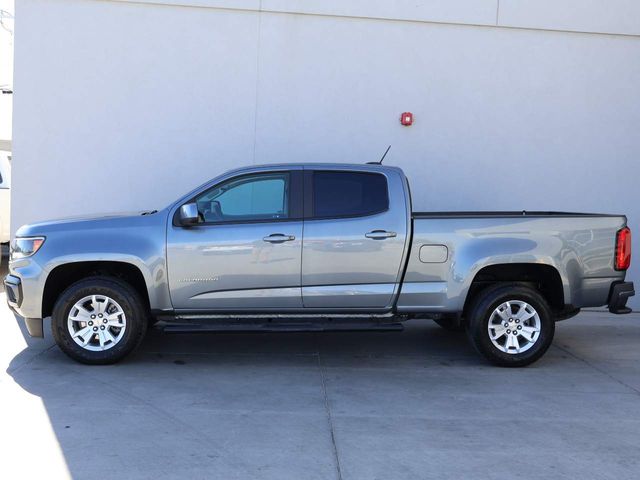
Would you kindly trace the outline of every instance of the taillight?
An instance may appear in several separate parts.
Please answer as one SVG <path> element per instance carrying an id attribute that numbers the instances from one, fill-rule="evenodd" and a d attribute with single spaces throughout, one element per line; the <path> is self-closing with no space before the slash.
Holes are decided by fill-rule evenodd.
<path id="1" fill-rule="evenodd" d="M 617 232 L 616 240 L 615 263 L 615 270 L 626 270 L 629 268 L 631 261 L 631 231 L 628 227 L 624 227 Z"/>

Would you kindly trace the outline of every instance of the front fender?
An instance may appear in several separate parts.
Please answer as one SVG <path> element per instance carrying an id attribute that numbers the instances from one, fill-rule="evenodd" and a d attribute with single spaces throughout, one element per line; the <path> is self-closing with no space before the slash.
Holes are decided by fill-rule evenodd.
<path id="1" fill-rule="evenodd" d="M 81 254 L 66 255 L 54 258 L 46 265 L 43 289 L 46 284 L 52 272 L 58 267 L 73 264 L 92 262 L 104 262 L 123 263 L 136 267 L 141 273 L 145 283 L 151 308 L 156 309 L 171 309 L 171 303 L 169 295 L 165 261 L 163 257 L 155 258 L 151 261 L 132 254 L 113 253 L 101 252 L 86 252 Z"/>
<path id="2" fill-rule="evenodd" d="M 119 262 L 135 266 L 141 273 L 145 281 L 151 309 L 171 309 L 171 304 L 168 287 L 166 263 L 166 210 L 153 215 L 107 218 L 74 222 L 63 222 L 31 225 L 21 228 L 18 233 L 25 236 L 45 236 L 45 242 L 39 251 L 31 257 L 10 261 L 10 272 L 22 279 L 24 294 L 24 305 L 21 309 L 21 315 L 28 317 L 41 318 L 44 291 L 48 278 L 55 269 L 63 265 L 82 262 Z"/>

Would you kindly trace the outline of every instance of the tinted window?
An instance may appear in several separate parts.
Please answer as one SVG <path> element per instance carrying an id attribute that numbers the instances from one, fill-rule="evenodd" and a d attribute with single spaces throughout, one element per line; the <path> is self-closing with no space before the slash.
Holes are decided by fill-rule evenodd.
<path id="1" fill-rule="evenodd" d="M 387 182 L 384 175 L 373 173 L 343 172 L 315 172 L 313 181 L 314 185 L 314 196 L 313 200 L 314 216 L 321 217 L 362 216 L 382 212 L 388 208 Z"/>
<path id="2" fill-rule="evenodd" d="M 265 174 L 246 176 L 230 180 L 207 191 L 196 199 L 199 211 L 203 215 L 206 222 L 245 221 L 257 220 L 284 219 L 288 218 L 288 206 L 289 174 L 283 173 L 281 174 Z"/>

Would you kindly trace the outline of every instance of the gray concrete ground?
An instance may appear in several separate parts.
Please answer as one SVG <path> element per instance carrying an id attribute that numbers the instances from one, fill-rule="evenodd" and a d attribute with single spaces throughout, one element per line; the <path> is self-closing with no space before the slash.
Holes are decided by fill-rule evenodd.
<path id="1" fill-rule="evenodd" d="M 448 333 L 430 322 L 412 322 L 403 333 L 259 334 L 169 336 L 153 330 L 137 354 L 116 366 L 90 367 L 73 363 L 55 347 L 49 334 L 44 340 L 32 340 L 6 307 L 4 293 L 0 299 L 0 401 L 0 478 L 73 478 L 352 479 L 568 478 L 633 479 L 640 477 L 640 315 L 617 316 L 590 311 L 558 325 L 555 343 L 543 360 L 526 369 L 511 370 L 490 367 L 470 349 L 463 335 Z"/>

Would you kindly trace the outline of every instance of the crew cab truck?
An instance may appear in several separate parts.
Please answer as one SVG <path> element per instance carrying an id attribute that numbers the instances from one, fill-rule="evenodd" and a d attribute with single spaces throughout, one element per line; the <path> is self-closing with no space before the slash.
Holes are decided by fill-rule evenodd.
<path id="1" fill-rule="evenodd" d="M 627 299 L 635 293 L 632 282 L 624 282 L 631 255 L 631 235 L 624 216 L 549 212 L 412 212 L 409 184 L 401 169 L 383 165 L 285 164 L 236 169 L 204 184 L 160 211 L 38 223 L 22 226 L 13 240 L 6 289 L 9 305 L 25 320 L 30 335 L 43 336 L 43 318 L 51 316 L 52 336 L 63 351 L 77 361 L 90 364 L 114 363 L 138 347 L 149 325 L 161 320 L 166 332 L 397 329 L 405 319 L 431 319 L 448 329 L 465 329 L 474 347 L 492 363 L 503 366 L 525 366 L 542 356 L 552 342 L 556 321 L 576 314 L 580 308 L 607 305 L 612 313 L 628 313 Z"/>

